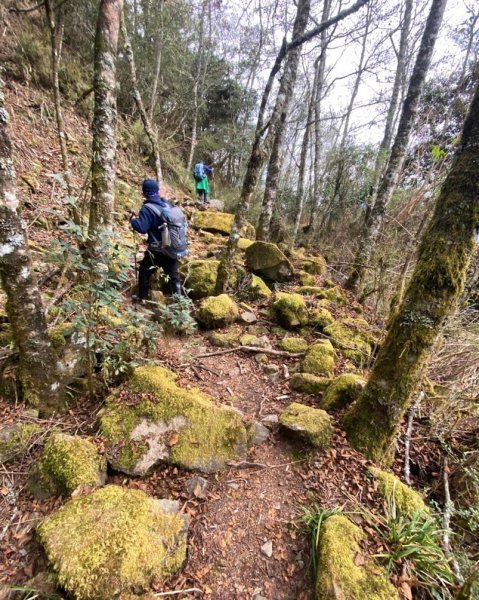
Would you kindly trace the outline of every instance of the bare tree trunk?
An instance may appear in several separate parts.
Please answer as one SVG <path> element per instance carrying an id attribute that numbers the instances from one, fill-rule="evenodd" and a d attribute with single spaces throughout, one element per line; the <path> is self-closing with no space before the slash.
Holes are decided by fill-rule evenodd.
<path id="1" fill-rule="evenodd" d="M 156 177 L 158 182 L 162 182 L 162 169 L 156 133 L 154 131 L 144 105 L 139 88 L 133 51 L 130 40 L 125 20 L 123 10 L 121 16 L 121 31 L 123 38 L 126 56 L 129 64 L 130 74 L 132 82 L 134 98 L 142 121 L 145 132 L 150 142 L 153 156 L 155 163 L 155 167 Z"/>
<path id="2" fill-rule="evenodd" d="M 12 148 L 7 129 L 8 115 L 4 107 L 3 83 L 0 79 L 0 280 L 7 299 L 6 308 L 14 342 L 18 349 L 20 360 L 20 379 L 25 400 L 30 404 L 39 407 L 41 416 L 48 416 L 62 408 L 64 396 L 64 389 L 61 383 L 60 367 L 49 339 L 43 304 L 36 280 L 34 276 L 26 234 L 25 224 L 18 211 L 18 202 L 16 194 L 15 173 L 12 157 Z"/>
<path id="3" fill-rule="evenodd" d="M 275 128 L 280 116 L 285 98 L 278 96 L 268 123 L 264 125 L 265 114 L 268 100 L 276 75 L 281 67 L 282 62 L 288 52 L 319 35 L 324 30 L 342 20 L 365 5 L 370 0 L 358 0 L 356 3 L 304 34 L 297 39 L 293 39 L 289 44 L 284 40 L 269 76 L 261 101 L 251 154 L 249 159 L 243 184 L 241 196 L 235 216 L 229 238 L 219 266 L 215 292 L 219 294 L 225 291 L 228 279 L 228 275 L 232 267 L 237 248 L 237 243 L 248 212 L 251 200 L 257 184 L 262 167 L 269 154 L 273 140 Z"/>
<path id="4" fill-rule="evenodd" d="M 274 207 L 276 200 L 281 168 L 287 118 L 294 93 L 301 48 L 298 47 L 288 53 L 282 78 L 277 93 L 278 98 L 284 98 L 274 134 L 262 206 L 259 223 L 257 230 L 257 240 L 268 240 Z M 293 29 L 293 39 L 296 39 L 305 33 L 310 11 L 310 0 L 298 0 L 296 17 Z"/>
<path id="5" fill-rule="evenodd" d="M 343 425 L 353 446 L 373 460 L 379 462 L 391 462 L 392 448 L 400 423 L 425 370 L 428 356 L 447 317 L 454 311 L 465 284 L 469 261 L 478 249 L 475 233 L 479 218 L 479 196 L 477 192 L 477 166 L 479 162 L 479 89 L 478 85 L 465 123 L 460 147 L 437 200 L 432 218 L 421 240 L 417 263 L 402 304 L 393 320 L 363 393 L 344 418 Z"/>
<path id="6" fill-rule="evenodd" d="M 479 12 L 474 14 L 470 8 L 469 11 L 471 14 L 471 18 L 469 26 L 468 38 L 468 42 L 464 59 L 461 70 L 461 73 L 459 77 L 459 82 L 463 79 L 467 69 L 472 49 L 474 42 L 475 35 L 477 34 L 476 30 L 476 26 L 479 20 Z"/>
<path id="7" fill-rule="evenodd" d="M 56 18 L 51 0 L 45 0 L 44 3 L 50 35 L 51 59 L 52 83 L 54 94 L 54 103 L 58 137 L 62 162 L 63 172 L 63 177 L 68 195 L 73 198 L 73 192 L 71 182 L 65 131 L 61 105 L 61 97 L 59 83 L 59 67 L 63 34 L 62 13 L 63 7 L 59 8 L 58 17 Z M 70 216 L 78 226 L 81 220 L 78 211 L 76 207 L 68 203 Z"/>
<path id="8" fill-rule="evenodd" d="M 93 121 L 92 162 L 92 193 L 90 211 L 89 232 L 91 238 L 95 238 L 98 231 L 101 226 L 111 229 L 113 224 L 116 171 L 116 150 L 117 146 L 116 125 L 117 120 L 116 65 L 122 0 L 101 0 L 98 17 L 95 41 L 94 86 L 95 104 Z"/>
<path id="9" fill-rule="evenodd" d="M 155 73 L 150 102 L 149 119 L 152 124 L 154 117 L 154 112 L 158 93 L 158 89 L 160 77 L 162 60 L 163 36 L 163 16 L 164 0 L 160 0 L 159 5 L 160 26 L 156 38 L 157 49 L 156 52 L 156 62 Z"/>
<path id="10" fill-rule="evenodd" d="M 382 178 L 377 197 L 368 219 L 355 260 L 355 264 L 346 284 L 349 289 L 357 291 L 361 284 L 365 269 L 368 264 L 378 237 L 384 218 L 386 207 L 397 185 L 400 174 L 406 154 L 407 146 L 414 123 L 424 83 L 431 61 L 435 43 L 442 20 L 447 0 L 433 0 L 407 93 L 403 107 L 397 133 L 385 173 Z"/>

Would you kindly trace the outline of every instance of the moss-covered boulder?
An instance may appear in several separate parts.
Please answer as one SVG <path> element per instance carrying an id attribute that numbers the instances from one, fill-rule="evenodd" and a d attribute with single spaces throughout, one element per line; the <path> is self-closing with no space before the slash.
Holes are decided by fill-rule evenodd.
<path id="1" fill-rule="evenodd" d="M 145 475 L 152 466 L 159 462 L 173 463 L 185 468 L 207 472 L 214 472 L 224 468 L 228 461 L 242 456 L 246 448 L 246 430 L 238 413 L 232 409 L 216 405 L 209 396 L 194 388 L 185 389 L 177 385 L 175 373 L 154 364 L 135 369 L 132 377 L 123 389 L 110 395 L 100 416 L 100 430 L 105 439 L 108 460 L 114 469 L 133 475 Z M 129 402 L 123 401 L 125 397 L 130 398 Z"/>
<path id="2" fill-rule="evenodd" d="M 301 372 L 306 373 L 310 373 L 314 375 L 330 375 L 334 370 L 336 354 L 330 340 L 321 340 L 309 347 L 301 364 Z"/>
<path id="3" fill-rule="evenodd" d="M 34 489 L 47 494 L 71 494 L 79 488 L 89 488 L 104 485 L 106 478 L 106 462 L 103 457 L 99 456 L 95 445 L 91 442 L 78 436 L 74 436 L 61 433 L 54 433 L 49 436 L 42 453 L 36 464 L 32 475 Z"/>
<path id="4" fill-rule="evenodd" d="M 305 352 L 308 347 L 308 342 L 304 338 L 298 337 L 284 337 L 279 344 L 281 349 L 287 352 L 294 353 L 298 353 Z"/>
<path id="5" fill-rule="evenodd" d="M 321 330 L 323 330 L 327 327 L 335 322 L 335 320 L 331 313 L 328 309 L 321 306 L 319 306 L 310 311 L 309 321 L 310 325 L 314 326 Z"/>
<path id="6" fill-rule="evenodd" d="M 252 239 L 240 238 L 239 238 L 237 246 L 240 251 L 245 251 L 248 247 L 254 243 Z"/>
<path id="7" fill-rule="evenodd" d="M 334 347 L 338 348 L 344 356 L 352 360 L 358 366 L 364 365 L 367 361 L 372 351 L 372 347 L 365 334 L 351 324 L 353 319 L 336 321 L 323 329 L 324 333 L 329 336 Z"/>
<path id="8" fill-rule="evenodd" d="M 193 215 L 191 221 L 191 226 L 197 229 L 214 233 L 219 233 L 225 235 L 229 235 L 232 227 L 234 216 L 233 214 L 214 211 L 196 211 Z M 255 239 L 255 229 L 251 224 L 246 223 L 242 232 L 242 237 L 253 240 Z"/>
<path id="9" fill-rule="evenodd" d="M 281 326 L 287 329 L 292 329 L 306 325 L 308 322 L 308 312 L 303 298 L 297 294 L 291 294 L 280 292 L 276 294 L 272 307 L 273 314 L 275 318 Z"/>
<path id="10" fill-rule="evenodd" d="M 330 417 L 325 411 L 297 403 L 291 403 L 279 417 L 279 422 L 284 429 L 322 451 L 327 451 L 331 444 L 332 428 Z"/>
<path id="11" fill-rule="evenodd" d="M 299 279 L 301 286 L 314 286 L 316 281 L 316 276 L 305 271 L 300 271 L 298 274 Z"/>
<path id="12" fill-rule="evenodd" d="M 320 530 L 317 553 L 316 600 L 399 600 L 399 596 L 395 587 L 390 583 L 384 570 L 371 559 L 365 559 L 360 544 L 366 537 L 363 531 L 346 517 L 342 515 L 332 515 L 323 522 Z"/>
<path id="13" fill-rule="evenodd" d="M 327 377 L 322 377 L 308 373 L 303 373 L 299 372 L 292 375 L 290 381 L 290 385 L 293 390 L 307 394 L 318 395 L 322 395 L 331 382 L 331 379 Z"/>
<path id="14" fill-rule="evenodd" d="M 416 513 L 423 513 L 427 514 L 429 510 L 425 504 L 421 496 L 411 488 L 399 480 L 396 476 L 389 472 L 370 466 L 369 470 L 377 482 L 379 493 L 386 499 L 392 499 L 398 512 L 408 517 L 410 517 Z"/>
<path id="15" fill-rule="evenodd" d="M 272 292 L 265 282 L 259 276 L 252 274 L 251 281 L 248 288 L 248 295 L 251 299 L 255 300 L 268 299 L 272 294 Z"/>
<path id="16" fill-rule="evenodd" d="M 14 425 L 2 426 L 0 429 L 0 464 L 13 460 L 18 457 L 20 457 L 27 452 L 29 448 L 41 434 L 43 430 L 40 424 L 21 422 Z"/>
<path id="17" fill-rule="evenodd" d="M 76 600 L 110 600 L 114 598 L 133 598 L 177 571 L 185 560 L 187 527 L 183 518 L 179 515 L 176 503 L 162 501 L 149 497 L 145 492 L 109 485 L 86 496 L 72 500 L 41 522 L 37 529 L 38 538 L 55 573 L 60 586 Z"/>
<path id="18" fill-rule="evenodd" d="M 313 275 L 325 275 L 327 267 L 325 259 L 320 256 L 315 257 L 306 257 L 301 259 L 299 264 L 301 269 L 306 272 Z"/>
<path id="19" fill-rule="evenodd" d="M 290 261 L 276 245 L 272 243 L 257 241 L 246 249 L 245 254 L 245 262 L 248 269 L 261 276 L 273 281 L 283 282 L 288 280 L 292 277 L 294 270 Z"/>
<path id="20" fill-rule="evenodd" d="M 322 408 L 327 411 L 340 409 L 353 403 L 358 398 L 366 383 L 366 381 L 359 375 L 352 373 L 346 373 L 339 376 L 332 381 L 325 391 L 321 404 Z"/>
<path id="21" fill-rule="evenodd" d="M 213 345 L 222 348 L 231 348 L 239 345 L 239 335 L 234 332 L 227 332 L 223 333 L 214 331 L 208 335 L 208 341 Z"/>
<path id="22" fill-rule="evenodd" d="M 193 299 L 198 299 L 214 295 L 219 263 L 219 260 L 195 260 L 187 263 L 181 267 L 181 271 L 185 279 L 184 286 L 188 291 L 188 295 Z"/>
<path id="23" fill-rule="evenodd" d="M 198 322 L 206 329 L 212 329 L 224 327 L 233 323 L 237 320 L 239 313 L 237 304 L 226 294 L 222 294 L 218 296 L 213 296 L 206 298 L 201 302 L 197 315 Z"/>

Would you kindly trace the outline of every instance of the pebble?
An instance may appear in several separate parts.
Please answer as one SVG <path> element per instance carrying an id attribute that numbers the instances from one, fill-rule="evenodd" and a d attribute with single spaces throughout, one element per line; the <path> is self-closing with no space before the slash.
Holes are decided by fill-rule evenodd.
<path id="1" fill-rule="evenodd" d="M 197 476 L 190 478 L 186 483 L 186 488 L 191 498 L 192 497 L 201 498 L 199 499 L 205 498 L 208 482 L 205 478 Z"/>
<path id="2" fill-rule="evenodd" d="M 273 541 L 269 540 L 268 541 L 264 543 L 261 547 L 261 551 L 266 557 L 271 558 L 273 554 L 273 549 L 272 542 Z"/>

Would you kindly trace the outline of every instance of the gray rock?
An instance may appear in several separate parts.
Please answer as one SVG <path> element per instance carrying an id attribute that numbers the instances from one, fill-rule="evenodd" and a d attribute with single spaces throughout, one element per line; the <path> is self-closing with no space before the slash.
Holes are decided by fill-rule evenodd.
<path id="1" fill-rule="evenodd" d="M 262 418 L 262 424 L 264 424 L 267 428 L 271 429 L 273 427 L 278 425 L 279 424 L 279 420 L 278 415 L 274 414 L 269 414 Z"/>
<path id="2" fill-rule="evenodd" d="M 208 204 L 208 209 L 211 209 L 216 210 L 220 212 L 224 212 L 224 201 L 219 199 L 209 199 Z"/>
<path id="3" fill-rule="evenodd" d="M 255 314 L 252 312 L 246 311 L 244 311 L 240 313 L 239 317 L 239 321 L 245 324 L 252 324 L 256 323 L 257 319 Z"/>
<path id="4" fill-rule="evenodd" d="M 269 375 L 276 375 L 279 373 L 280 369 L 281 368 L 277 365 L 273 363 L 271 364 L 265 365 L 264 370 L 265 373 Z"/>
<path id="5" fill-rule="evenodd" d="M 255 421 L 247 427 L 248 439 L 248 443 L 250 446 L 259 445 L 265 442 L 269 439 L 270 433 L 269 429 L 264 425 L 260 423 Z"/>
<path id="6" fill-rule="evenodd" d="M 271 558 L 273 554 L 273 547 L 272 542 L 273 541 L 269 540 L 268 541 L 264 543 L 261 547 L 261 551 L 266 557 Z"/>
<path id="7" fill-rule="evenodd" d="M 205 498 L 208 485 L 208 481 L 202 477 L 196 476 L 186 481 L 186 488 L 190 496 L 190 497 L 194 497 L 202 499 Z"/>
<path id="8" fill-rule="evenodd" d="M 263 334 L 263 336 L 258 337 L 254 340 L 249 344 L 255 347 L 267 349 L 271 349 L 272 347 L 271 342 L 267 336 Z"/>

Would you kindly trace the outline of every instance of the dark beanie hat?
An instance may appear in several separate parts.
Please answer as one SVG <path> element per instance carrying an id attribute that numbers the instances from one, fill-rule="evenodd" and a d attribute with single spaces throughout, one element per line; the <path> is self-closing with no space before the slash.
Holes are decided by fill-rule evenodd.
<path id="1" fill-rule="evenodd" d="M 153 195 L 158 194 L 159 190 L 159 188 L 158 184 L 155 180 L 149 179 L 147 179 L 143 181 L 142 188 L 143 193 L 145 196 L 149 196 Z"/>

